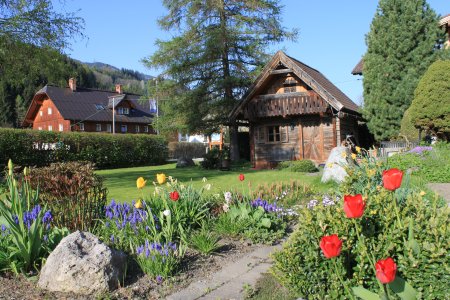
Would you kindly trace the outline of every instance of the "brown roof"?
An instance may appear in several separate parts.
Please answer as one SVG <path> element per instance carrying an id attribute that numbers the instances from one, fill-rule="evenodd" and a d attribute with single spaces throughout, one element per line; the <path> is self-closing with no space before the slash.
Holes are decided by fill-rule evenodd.
<path id="1" fill-rule="evenodd" d="M 112 108 L 108 107 L 111 98 L 115 96 L 118 102 L 127 100 L 131 102 L 133 107 L 130 111 L 129 115 L 115 115 L 116 122 L 137 123 L 148 124 L 152 122 L 153 115 L 150 111 L 150 104 L 147 100 L 143 105 L 139 101 L 140 96 L 135 94 L 121 94 L 111 91 L 97 90 L 77 87 L 76 91 L 73 91 L 69 88 L 63 88 L 50 85 L 46 85 L 36 93 L 28 111 L 24 126 L 28 125 L 30 119 L 34 119 L 39 108 L 36 104 L 35 100 L 46 96 L 52 100 L 63 118 L 67 120 L 84 121 L 112 122 Z"/>
<path id="2" fill-rule="evenodd" d="M 351 74 L 356 75 L 362 75 L 363 71 L 363 69 L 364 61 L 362 57 L 359 62 L 357 64 L 353 69 L 351 73 Z"/>
<path id="3" fill-rule="evenodd" d="M 345 94 L 319 71 L 295 59 L 296 58 L 288 57 L 297 63 L 297 65 L 307 73 L 321 86 L 328 92 L 347 110 L 358 112 L 359 106 L 356 104 Z"/>
<path id="4" fill-rule="evenodd" d="M 288 56 L 283 51 L 278 51 L 274 56 L 270 62 L 266 65 L 261 73 L 247 92 L 243 99 L 233 110 L 230 114 L 230 118 L 236 118 L 238 115 L 242 107 L 255 95 L 257 88 L 261 86 L 267 79 L 270 74 L 270 71 L 275 69 L 280 63 L 289 68 L 301 79 L 323 98 L 328 103 L 337 111 L 343 110 L 353 112 L 360 116 L 359 107 L 346 95 L 319 71 L 293 58 Z"/>

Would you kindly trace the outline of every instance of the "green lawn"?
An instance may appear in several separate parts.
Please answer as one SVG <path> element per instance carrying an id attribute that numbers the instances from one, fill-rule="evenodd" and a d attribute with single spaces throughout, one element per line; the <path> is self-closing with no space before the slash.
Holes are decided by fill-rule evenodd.
<path id="1" fill-rule="evenodd" d="M 186 183 L 192 181 L 194 186 L 200 187 L 206 184 L 201 181 L 205 176 L 207 179 L 207 183 L 211 184 L 211 193 L 218 193 L 223 191 L 236 190 L 241 190 L 248 191 L 249 183 L 253 189 L 259 184 L 278 182 L 289 182 L 292 180 L 299 180 L 309 185 L 313 185 L 319 191 L 326 191 L 330 186 L 329 184 L 322 184 L 320 181 L 320 172 L 314 175 L 287 171 L 271 170 L 253 170 L 247 167 L 235 167 L 231 171 L 209 170 L 204 170 L 199 167 L 195 167 L 176 169 L 174 163 L 157 166 L 128 168 L 105 170 L 98 171 L 97 173 L 105 178 L 105 184 L 109 191 L 108 200 L 114 199 L 121 202 L 129 202 L 141 196 L 141 192 L 136 188 L 136 178 L 143 176 L 147 181 L 147 186 L 143 189 L 144 197 L 152 193 L 154 189 L 152 181 L 156 181 L 156 173 L 162 173 L 174 177 L 180 182 Z M 245 182 L 240 182 L 238 177 L 241 172 L 245 175 Z"/>

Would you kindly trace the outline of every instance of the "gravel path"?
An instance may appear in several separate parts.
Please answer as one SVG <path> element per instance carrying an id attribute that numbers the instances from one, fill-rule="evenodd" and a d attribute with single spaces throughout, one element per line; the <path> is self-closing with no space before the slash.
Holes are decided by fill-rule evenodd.
<path id="1" fill-rule="evenodd" d="M 445 199 L 449 205 L 450 207 L 450 183 L 430 183 L 426 185 L 435 192 Z"/>

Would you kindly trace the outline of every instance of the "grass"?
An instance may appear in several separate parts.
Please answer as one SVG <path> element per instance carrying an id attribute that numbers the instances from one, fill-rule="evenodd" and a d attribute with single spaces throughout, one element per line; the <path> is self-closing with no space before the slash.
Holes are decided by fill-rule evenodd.
<path id="1" fill-rule="evenodd" d="M 273 275 L 269 273 L 264 273 L 261 277 L 257 282 L 254 289 L 252 289 L 251 294 L 246 297 L 246 299 L 259 300 L 293 300 L 299 298 L 290 293 L 288 289 L 281 285 Z"/>
<path id="2" fill-rule="evenodd" d="M 219 193 L 232 190 L 244 191 L 248 193 L 249 189 L 253 188 L 261 184 L 275 182 L 289 182 L 292 180 L 299 180 L 308 185 L 313 185 L 319 191 L 327 191 L 333 184 L 324 184 L 320 182 L 321 176 L 321 172 L 316 175 L 280 170 L 254 170 L 246 166 L 240 166 L 234 167 L 231 171 L 209 170 L 205 170 L 197 166 L 193 167 L 176 169 L 174 163 L 156 166 L 115 169 L 97 171 L 97 173 L 105 178 L 105 184 L 108 189 L 108 200 L 113 199 L 120 202 L 129 202 L 143 196 L 146 197 L 154 192 L 154 187 L 152 183 L 156 178 L 156 173 L 162 173 L 175 178 L 184 183 L 192 182 L 195 187 L 201 187 L 207 184 L 211 184 L 211 188 L 210 193 Z M 148 180 L 145 188 L 141 192 L 136 187 L 136 179 L 141 176 Z M 241 173 L 245 175 L 245 179 L 242 183 L 238 178 Z M 208 178 L 206 184 L 201 180 L 204 178 Z"/>

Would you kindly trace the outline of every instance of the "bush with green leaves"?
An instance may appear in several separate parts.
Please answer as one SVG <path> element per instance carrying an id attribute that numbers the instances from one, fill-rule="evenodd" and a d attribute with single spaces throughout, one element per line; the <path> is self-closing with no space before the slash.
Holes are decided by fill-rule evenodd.
<path id="1" fill-rule="evenodd" d="M 45 205 L 52 211 L 54 219 L 54 224 L 59 227 L 67 227 L 70 231 L 80 230 L 88 231 L 95 227 L 98 221 L 104 214 L 104 209 L 107 199 L 107 190 L 103 185 L 103 179 L 94 173 L 94 167 L 92 163 L 86 162 L 68 162 L 66 163 L 54 163 L 47 167 L 35 168 L 31 170 L 31 182 L 34 189 L 39 189 L 39 200 L 42 205 Z"/>
<path id="2" fill-rule="evenodd" d="M 381 179 L 382 167 L 370 161 L 358 164 L 343 184 L 341 191 L 345 194 L 354 195 L 361 192 L 366 203 L 363 216 L 357 219 L 349 219 L 344 212 L 342 201 L 331 203 L 317 203 L 299 211 L 298 226 L 282 250 L 274 255 L 275 260 L 273 274 L 299 296 L 311 299 L 340 299 L 345 294 L 344 287 L 363 287 L 381 296 L 384 294 L 376 278 L 373 262 L 391 256 L 397 264 L 397 277 L 406 280 L 417 292 L 417 299 L 444 299 L 448 293 L 447 283 L 450 279 L 448 261 L 450 246 L 448 242 L 450 226 L 448 222 L 450 208 L 433 195 L 429 195 L 407 186 L 407 182 L 394 192 L 384 189 Z M 335 233 L 343 241 L 341 254 L 331 259 L 325 258 L 319 246 L 321 238 Z M 395 294 L 392 299 L 398 299 Z M 361 175 L 367 178 L 360 179 Z"/>
<path id="3" fill-rule="evenodd" d="M 9 159 L 13 160 L 16 164 L 24 166 L 47 166 L 51 163 L 73 161 L 88 161 L 95 164 L 97 168 L 103 169 L 149 165 L 164 163 L 167 157 L 167 145 L 165 140 L 160 136 L 140 134 L 119 134 L 72 132 L 56 132 L 0 128 L 0 166 L 5 165 Z"/>
<path id="4" fill-rule="evenodd" d="M 207 169 L 216 169 L 220 167 L 221 159 L 221 152 L 218 147 L 214 147 L 208 151 L 203 157 L 204 159 L 201 163 L 202 168 Z"/>
<path id="5" fill-rule="evenodd" d="M 408 153 L 401 153 L 388 158 L 388 163 L 389 167 L 401 169 L 402 171 L 410 170 L 413 176 L 419 177 L 426 182 L 450 182 L 450 143 L 439 143 L 430 147 L 422 147 L 420 146 L 412 150 Z"/>
<path id="6" fill-rule="evenodd" d="M 280 239 L 285 235 L 286 229 L 286 221 L 282 213 L 282 209 L 275 204 L 271 204 L 266 201 L 258 199 L 251 202 L 247 201 L 237 202 L 230 205 L 225 208 L 225 212 L 220 215 L 215 225 L 215 229 L 219 234 L 223 234 L 235 237 L 239 236 L 247 238 L 256 243 L 266 243 L 270 244 Z"/>
<path id="7" fill-rule="evenodd" d="M 199 230 L 192 232 L 189 238 L 190 244 L 191 247 L 199 252 L 204 255 L 208 255 L 214 252 L 220 248 L 219 243 L 219 238 L 217 234 L 213 232 L 211 226 L 205 222 L 204 222 Z"/>
<path id="8" fill-rule="evenodd" d="M 305 159 L 303 160 L 283 161 L 278 164 L 278 169 L 286 169 L 293 172 L 299 172 L 310 173 L 317 172 L 318 170 L 314 163 L 310 160 Z"/>

